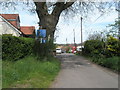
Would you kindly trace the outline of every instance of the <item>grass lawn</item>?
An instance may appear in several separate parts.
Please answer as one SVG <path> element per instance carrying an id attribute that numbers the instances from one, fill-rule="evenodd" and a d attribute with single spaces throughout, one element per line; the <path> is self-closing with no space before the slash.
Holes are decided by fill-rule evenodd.
<path id="1" fill-rule="evenodd" d="M 46 60 L 41 61 L 36 59 L 34 56 L 29 56 L 25 58 L 14 62 L 10 61 L 3 61 L 2 64 L 2 87 L 5 88 L 48 88 L 52 82 L 55 78 L 55 77 L 58 73 L 60 69 L 60 62 L 56 59 L 52 57 L 50 57 L 48 61 Z"/>

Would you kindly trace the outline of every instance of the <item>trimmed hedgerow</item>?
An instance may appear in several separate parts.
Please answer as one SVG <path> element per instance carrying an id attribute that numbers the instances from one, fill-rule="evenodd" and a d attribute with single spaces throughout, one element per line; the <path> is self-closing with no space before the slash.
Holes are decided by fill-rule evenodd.
<path id="1" fill-rule="evenodd" d="M 34 43 L 34 39 L 31 38 L 17 37 L 11 35 L 5 34 L 7 35 L 2 35 L 2 59 L 5 60 L 11 60 L 12 61 L 17 60 L 26 56 L 27 55 L 28 55 L 32 54 L 33 50 Z"/>

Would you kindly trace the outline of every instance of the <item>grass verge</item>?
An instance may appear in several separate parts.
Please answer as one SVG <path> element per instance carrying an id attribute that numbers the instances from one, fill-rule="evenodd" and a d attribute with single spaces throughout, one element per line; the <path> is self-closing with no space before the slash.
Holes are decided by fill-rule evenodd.
<path id="1" fill-rule="evenodd" d="M 98 56 L 91 56 L 93 57 L 87 56 L 79 53 L 75 55 L 83 55 L 81 56 L 85 57 L 92 62 L 93 62 L 99 65 L 107 68 L 112 70 L 113 71 L 117 72 L 115 73 L 120 73 L 120 56 L 115 56 L 107 58 L 103 57 L 105 58 Z"/>
<path id="2" fill-rule="evenodd" d="M 25 58 L 17 61 L 16 62 L 8 61 L 3 61 L 2 64 L 2 87 L 5 88 L 48 88 L 50 84 L 51 84 L 55 77 L 58 73 L 60 69 L 60 62 L 56 59 L 52 57 L 49 58 L 49 60 L 38 60 L 33 56 L 29 56 Z"/>
<path id="3" fill-rule="evenodd" d="M 102 58 L 90 57 L 90 60 L 95 63 L 97 63 L 97 64 L 107 68 L 109 68 L 117 72 L 120 72 L 120 64 L 119 66 L 120 62 L 120 57 L 114 56 L 115 57 L 106 58 Z"/>

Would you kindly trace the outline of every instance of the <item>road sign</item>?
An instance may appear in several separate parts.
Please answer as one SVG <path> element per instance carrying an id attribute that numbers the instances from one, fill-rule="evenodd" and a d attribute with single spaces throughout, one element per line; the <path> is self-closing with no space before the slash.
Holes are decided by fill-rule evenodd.
<path id="1" fill-rule="evenodd" d="M 45 37 L 46 39 L 46 29 L 39 29 L 41 30 L 37 30 L 36 33 L 36 38 L 39 39 L 40 37 L 40 42 L 43 43 L 47 42 L 46 41 Z"/>
<path id="2" fill-rule="evenodd" d="M 46 36 L 46 29 L 41 29 L 36 31 L 36 36 L 39 37 L 45 38 Z"/>

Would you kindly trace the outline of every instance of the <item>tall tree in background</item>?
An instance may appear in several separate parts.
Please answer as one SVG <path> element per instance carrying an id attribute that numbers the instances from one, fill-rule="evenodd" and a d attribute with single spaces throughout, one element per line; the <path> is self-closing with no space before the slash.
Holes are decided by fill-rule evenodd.
<path id="1" fill-rule="evenodd" d="M 119 41 L 120 39 L 120 1 L 118 1 L 116 9 L 117 12 L 118 10 L 118 18 L 116 19 L 114 24 L 110 24 L 111 27 L 113 27 L 112 30 L 109 31 L 113 34 L 114 37 L 114 35 L 118 37 Z"/>

